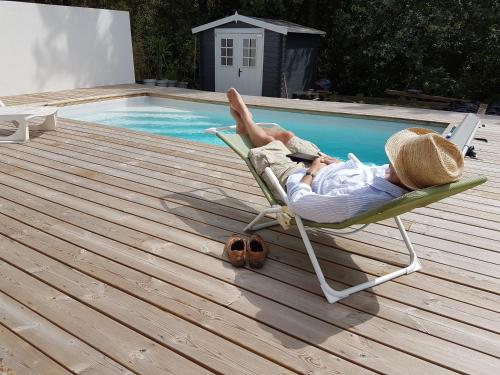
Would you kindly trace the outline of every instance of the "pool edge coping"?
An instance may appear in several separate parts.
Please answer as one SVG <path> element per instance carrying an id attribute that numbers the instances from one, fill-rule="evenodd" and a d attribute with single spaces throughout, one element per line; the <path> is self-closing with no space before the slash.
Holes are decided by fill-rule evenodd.
<path id="1" fill-rule="evenodd" d="M 248 106 L 252 108 L 264 109 L 291 112 L 298 112 L 310 114 L 329 115 L 333 115 L 341 117 L 359 118 L 389 121 L 398 121 L 420 125 L 424 125 L 442 127 L 444 134 L 455 125 L 459 123 L 467 114 L 461 119 L 451 119 L 447 120 L 439 119 L 423 119 L 402 117 L 397 115 L 385 116 L 369 113 L 354 113 L 329 109 L 320 110 L 316 109 L 292 108 L 285 106 L 278 106 L 273 104 L 253 103 L 250 96 Z M 212 98 L 199 98 L 189 95 L 196 92 L 209 94 L 213 92 L 208 92 L 196 90 L 186 90 L 186 93 L 176 92 L 161 92 L 159 88 L 153 88 L 151 89 L 140 89 L 140 91 L 121 94 L 100 95 L 83 98 L 67 99 L 47 102 L 43 105 L 65 106 L 81 104 L 118 99 L 123 99 L 144 96 L 154 97 L 177 100 L 189 101 L 220 105 L 228 104 L 224 99 Z M 411 107 L 400 107 L 392 106 L 389 108 L 396 108 L 411 109 Z M 457 112 L 452 114 L 460 116 L 462 114 Z M 382 108 L 382 105 L 369 105 Z M 272 98 L 276 100 L 281 98 Z M 354 105 L 359 103 L 350 103 Z"/>

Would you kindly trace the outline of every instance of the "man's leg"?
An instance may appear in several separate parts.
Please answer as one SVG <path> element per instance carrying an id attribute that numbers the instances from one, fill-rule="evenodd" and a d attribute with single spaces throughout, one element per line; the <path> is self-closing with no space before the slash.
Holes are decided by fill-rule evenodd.
<path id="1" fill-rule="evenodd" d="M 295 135 L 290 131 L 286 131 L 276 128 L 264 128 L 258 127 L 262 130 L 269 136 L 273 137 L 275 141 L 278 140 L 287 145 L 288 141 Z M 236 133 L 241 134 L 248 134 L 246 126 L 238 112 L 232 108 L 230 108 L 230 112 L 232 116 L 236 123 Z"/>
<path id="2" fill-rule="evenodd" d="M 268 135 L 272 136 L 275 140 L 280 140 L 283 144 L 287 145 L 290 140 L 291 139 L 295 136 L 293 132 L 279 129 L 280 128 L 264 128 L 264 130 Z"/>
<path id="3" fill-rule="evenodd" d="M 239 94 L 235 89 L 231 88 L 227 93 L 231 108 L 230 112 L 237 123 L 237 132 L 240 134 L 248 134 L 253 146 L 260 147 L 269 143 L 275 140 L 278 140 L 285 144 L 295 135 L 291 132 L 274 129 L 265 129 L 255 124 L 252 116 L 248 108 Z"/>
<path id="4" fill-rule="evenodd" d="M 236 126 L 236 133 L 239 134 L 247 134 L 247 131 L 245 125 L 242 120 L 241 117 L 237 111 L 230 107 L 230 113 L 234 120 L 235 120 Z"/>

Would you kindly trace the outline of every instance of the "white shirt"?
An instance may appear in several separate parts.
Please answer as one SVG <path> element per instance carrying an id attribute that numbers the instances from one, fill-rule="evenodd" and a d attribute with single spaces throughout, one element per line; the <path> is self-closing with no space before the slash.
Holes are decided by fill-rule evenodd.
<path id="1" fill-rule="evenodd" d="M 389 166 L 388 164 L 381 166 L 368 166 L 356 160 L 350 160 L 342 163 L 331 164 L 320 169 L 310 185 L 300 182 L 306 173 L 306 169 L 299 170 L 288 177 L 286 185 L 288 201 L 288 205 L 292 211 L 301 217 L 308 220 L 325 223 L 334 223 L 341 222 L 362 212 L 383 204 L 408 192 L 408 191 L 386 180 L 385 176 Z"/>

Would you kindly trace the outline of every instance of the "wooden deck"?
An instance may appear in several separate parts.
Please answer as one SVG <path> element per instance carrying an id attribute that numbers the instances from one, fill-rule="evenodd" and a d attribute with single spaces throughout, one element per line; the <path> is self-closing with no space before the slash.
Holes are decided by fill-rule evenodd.
<path id="1" fill-rule="evenodd" d="M 271 245 L 270 255 L 263 270 L 235 269 L 223 258 L 223 244 L 230 234 L 238 233 L 266 202 L 244 164 L 227 149 L 76 121 L 60 119 L 58 131 L 35 134 L 27 145 L 2 144 L 0 152 L 0 369 L 12 368 L 16 374 L 126 374 L 191 374 L 218 373 L 231 374 L 332 373 L 437 374 L 445 373 L 498 374 L 500 367 L 500 120 L 489 116 L 477 136 L 488 138 L 488 143 L 476 142 L 479 159 L 466 161 L 467 174 L 484 174 L 490 179 L 487 184 L 403 216 L 423 265 L 423 270 L 357 294 L 330 306 L 323 298 L 297 231 L 263 230 L 261 234 Z M 311 232 L 327 276 L 334 286 L 344 287 L 393 270 L 408 260 L 394 223 L 385 220 L 351 236 L 336 236 L 320 231 Z M 455 123 L 464 116 L 454 113 L 336 103 L 318 103 L 253 97 L 253 104 L 375 115 Z M 1 98 L 9 105 L 58 103 L 144 93 L 144 86 L 121 86 Z M 197 99 L 221 100 L 223 95 L 175 89 L 150 89 L 154 92 Z"/>

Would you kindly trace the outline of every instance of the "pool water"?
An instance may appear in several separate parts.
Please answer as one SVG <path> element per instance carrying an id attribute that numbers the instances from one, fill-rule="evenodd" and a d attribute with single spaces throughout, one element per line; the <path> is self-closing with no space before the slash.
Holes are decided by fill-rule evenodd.
<path id="1" fill-rule="evenodd" d="M 229 113 L 227 105 L 212 104 L 150 97 L 134 97 L 63 107 L 58 116 L 116 127 L 124 128 L 212 144 L 225 145 L 216 136 L 204 133 L 205 128 L 231 125 L 235 123 Z M 268 122 L 277 123 L 301 137 L 309 140 L 317 145 L 324 153 L 340 159 L 346 159 L 348 153 L 352 152 L 363 162 L 377 164 L 387 163 L 384 147 L 386 140 L 394 133 L 405 128 L 421 126 L 410 123 L 362 118 L 356 118 L 328 115 L 324 115 L 251 108 L 255 122 Z M 442 134 L 444 128 L 436 126 L 425 126 Z"/>

